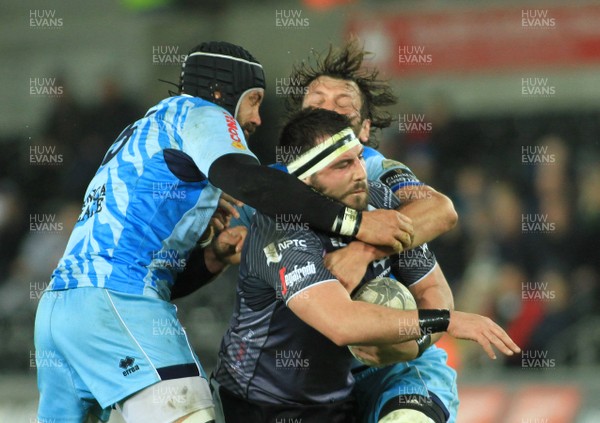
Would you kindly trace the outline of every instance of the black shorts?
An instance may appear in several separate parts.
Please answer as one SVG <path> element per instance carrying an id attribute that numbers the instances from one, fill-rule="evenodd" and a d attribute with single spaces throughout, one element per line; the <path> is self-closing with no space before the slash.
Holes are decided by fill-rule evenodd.
<path id="1" fill-rule="evenodd" d="M 220 386 L 219 393 L 226 423 L 278 423 L 298 421 L 304 423 L 357 423 L 357 410 L 355 401 L 351 399 L 339 402 L 324 404 L 298 405 L 294 404 L 284 405 L 277 405 L 251 402 L 235 395 Z"/>

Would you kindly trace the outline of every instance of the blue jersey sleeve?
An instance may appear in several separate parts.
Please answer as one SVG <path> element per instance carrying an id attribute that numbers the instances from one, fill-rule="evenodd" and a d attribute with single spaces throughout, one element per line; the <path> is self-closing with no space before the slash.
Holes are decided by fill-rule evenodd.
<path id="1" fill-rule="evenodd" d="M 394 160 L 386 159 L 382 154 L 370 147 L 365 147 L 363 154 L 365 161 L 366 169 L 369 180 L 377 180 L 388 186 L 393 192 L 410 185 L 423 185 L 406 165 L 400 162 Z"/>
<path id="2" fill-rule="evenodd" d="M 207 176 L 212 163 L 221 156 L 228 154 L 246 154 L 257 158 L 248 148 L 243 132 L 238 123 L 228 112 L 218 106 L 201 106 L 189 111 L 181 130 L 182 144 L 182 151 L 189 155 L 202 173 Z"/>

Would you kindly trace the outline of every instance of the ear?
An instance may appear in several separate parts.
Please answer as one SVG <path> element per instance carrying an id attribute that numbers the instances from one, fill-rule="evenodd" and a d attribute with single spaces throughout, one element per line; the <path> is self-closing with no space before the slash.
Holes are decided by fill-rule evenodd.
<path id="1" fill-rule="evenodd" d="M 361 122 L 361 127 L 358 136 L 359 140 L 363 143 L 364 143 L 368 142 L 370 133 L 370 127 L 371 123 L 370 119 L 364 119 L 362 123 Z"/>

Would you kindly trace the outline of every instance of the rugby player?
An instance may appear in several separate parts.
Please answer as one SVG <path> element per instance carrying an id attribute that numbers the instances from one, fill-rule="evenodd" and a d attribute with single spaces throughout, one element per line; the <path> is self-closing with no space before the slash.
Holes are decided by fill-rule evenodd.
<path id="1" fill-rule="evenodd" d="M 370 423 L 414 422 L 425 418 L 436 423 L 455 422 L 459 402 L 456 383 L 456 371 L 447 365 L 447 353 L 434 345 L 441 335 L 437 334 L 417 345 L 416 341 L 403 343 L 384 348 L 363 348 L 363 358 L 383 364 L 403 362 L 383 368 L 368 367 L 356 361 L 353 371 L 356 380 L 355 391 L 359 404 L 362 421 Z M 374 131 L 390 126 L 391 116 L 381 108 L 395 104 L 396 100 L 388 83 L 378 78 L 377 71 L 362 69 L 366 53 L 354 39 L 339 49 L 330 48 L 325 55 L 316 54 L 313 63 L 306 61 L 295 67 L 290 78 L 293 88 L 287 102 L 287 109 L 291 113 L 305 107 L 316 107 L 336 111 L 349 117 L 355 133 L 363 144 L 376 145 Z M 454 226 L 457 218 L 451 202 L 446 196 L 419 181 L 407 166 L 394 160 L 387 159 L 373 148 L 366 145 L 363 154 L 369 180 L 377 180 L 387 185 L 402 202 L 398 210 L 412 221 L 414 235 L 411 246 L 419 245 L 436 237 Z M 415 297 L 419 308 L 454 308 L 453 296 L 439 264 L 424 256 L 420 250 L 413 250 L 400 256 L 401 262 L 410 267 L 424 261 L 431 263 L 432 267 L 419 281 Z M 365 274 L 367 264 L 361 257 L 368 246 L 353 241 L 348 247 L 328 254 L 325 259 L 326 267 L 351 291 Z M 233 226 L 240 224 L 248 226 L 254 210 L 245 205 L 240 211 L 241 217 L 232 221 Z M 378 258 L 385 257 L 385 251 L 377 251 Z M 285 166 L 277 165 L 279 169 L 286 171 Z"/>
<path id="2" fill-rule="evenodd" d="M 282 227 L 276 220 L 256 212 L 243 247 L 234 313 L 228 330 L 223 339 L 213 382 L 218 422 L 273 422 L 296 418 L 312 422 L 353 423 L 357 416 L 352 396 L 353 380 L 350 371 L 353 359 L 346 345 L 384 345 L 419 339 L 445 331 L 457 338 L 476 340 L 492 358 L 492 344 L 509 356 L 520 350 L 500 327 L 485 317 L 456 311 L 424 309 L 417 311 L 402 311 L 351 300 L 349 292 L 324 265 L 324 254 L 352 242 L 352 237 L 339 237 L 301 227 Z M 353 132 L 350 120 L 344 116 L 324 109 L 309 109 L 301 112 L 286 125 L 281 136 L 281 145 L 301 147 L 301 156 L 286 165 L 290 172 L 315 189 L 342 202 L 349 207 L 365 210 L 370 202 L 375 207 L 394 208 L 398 203 L 390 189 L 378 181 L 368 184 L 362 155 L 364 148 Z M 389 274 L 393 259 L 386 258 L 373 263 L 375 253 L 366 248 L 363 257 L 369 264 L 362 281 Z M 396 266 L 395 273 L 401 279 L 410 279 L 401 268 Z"/>
<path id="3" fill-rule="evenodd" d="M 292 176 L 261 166 L 248 148 L 245 140 L 261 122 L 259 112 L 265 86 L 262 65 L 243 48 L 223 41 L 202 44 L 190 52 L 182 68 L 179 94 L 157 103 L 139 120 L 128 126 L 109 149 L 86 191 L 81 214 L 73 230 L 64 253 L 38 306 L 35 327 L 36 354 L 54 354 L 61 366 L 38 366 L 39 420 L 68 422 L 106 421 L 113 406 L 130 422 L 209 422 L 213 420 L 213 405 L 205 374 L 169 301 L 175 274 L 184 266 L 190 252 L 205 232 L 221 198 L 221 189 L 271 216 L 280 213 L 301 213 L 303 221 L 321 230 L 342 235 L 353 235 L 367 242 L 384 245 L 400 250 L 410 244 L 411 235 L 401 216 L 395 211 L 361 212 L 318 194 Z"/>
<path id="4" fill-rule="evenodd" d="M 447 353 L 434 345 L 440 337 L 439 333 L 427 341 L 432 347 L 422 344 L 417 349 L 414 342 L 396 345 L 392 348 L 365 349 L 363 357 L 381 364 L 400 360 L 404 362 L 384 368 L 370 368 L 356 363 L 353 372 L 356 380 L 355 393 L 358 400 L 363 421 L 370 423 L 394 423 L 432 421 L 436 423 L 455 422 L 459 403 L 456 382 L 456 371 L 447 365 Z M 386 81 L 380 79 L 376 70 L 363 68 L 366 54 L 355 38 L 336 50 L 331 46 L 325 55 L 316 54 L 313 62 L 303 62 L 294 68 L 289 81 L 306 90 L 292 89 L 286 105 L 291 112 L 301 107 L 319 107 L 337 111 L 351 118 L 355 132 L 363 144 L 377 146 L 375 131 L 388 127 L 391 122 L 390 116 L 380 107 L 394 105 L 397 100 Z M 412 219 L 414 233 L 413 246 L 429 241 L 455 226 L 457 217 L 451 202 L 447 197 L 419 181 L 409 168 L 398 161 L 387 159 L 374 149 L 367 146 L 364 153 L 368 179 L 381 181 L 393 190 L 401 201 L 400 212 Z M 415 297 L 419 308 L 454 308 L 453 295 L 438 263 L 419 282 Z M 331 272 L 351 287 L 356 283 L 356 276 L 364 273 L 365 264 L 354 255 L 340 250 L 327 257 L 326 264 Z M 415 249 L 413 254 L 405 254 L 401 259 L 405 266 L 418 266 L 423 260 Z M 360 243 L 353 243 L 348 250 L 355 247 L 360 251 Z M 413 355 L 415 350 L 420 352 L 418 358 Z"/>

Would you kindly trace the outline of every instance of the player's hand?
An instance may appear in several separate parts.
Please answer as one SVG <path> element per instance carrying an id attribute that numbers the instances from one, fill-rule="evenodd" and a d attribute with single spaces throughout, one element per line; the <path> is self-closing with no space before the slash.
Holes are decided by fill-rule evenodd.
<path id="1" fill-rule="evenodd" d="M 364 243 L 360 241 L 353 241 L 345 247 L 329 253 L 325 256 L 324 261 L 325 266 L 342 284 L 349 293 L 352 293 L 364 276 L 368 266 L 373 261 L 391 255 L 394 251 L 388 247 L 375 247 Z"/>
<path id="2" fill-rule="evenodd" d="M 348 246 L 329 253 L 324 258 L 324 265 L 336 278 L 343 286 L 350 294 L 356 288 L 364 276 L 369 264 L 373 259 L 365 251 L 363 242 L 351 242 Z"/>
<path id="3" fill-rule="evenodd" d="M 452 310 L 450 316 L 450 322 L 447 330 L 448 334 L 456 338 L 470 340 L 479 343 L 490 358 L 496 359 L 492 345 L 506 355 L 512 356 L 515 353 L 519 353 L 521 350 L 507 334 L 504 330 L 489 318 L 475 314 L 456 311 Z"/>
<path id="4" fill-rule="evenodd" d="M 368 244 L 380 246 L 387 246 L 393 248 L 395 252 L 400 252 L 412 246 L 414 231 L 411 219 L 395 210 L 375 210 L 362 212 L 362 220 L 356 238 Z"/>
<path id="5" fill-rule="evenodd" d="M 218 236 L 214 238 L 210 247 L 213 251 L 217 259 L 224 264 L 239 264 L 241 257 L 241 252 L 244 241 L 247 234 L 247 229 L 243 226 L 237 226 L 232 228 L 228 228 L 221 232 Z"/>
<path id="6" fill-rule="evenodd" d="M 242 202 L 223 192 L 219 199 L 218 206 L 210 221 L 210 225 L 218 232 L 222 231 L 228 227 L 232 217 L 239 218 L 240 216 L 236 206 L 239 207 L 243 206 Z"/>
<path id="7" fill-rule="evenodd" d="M 416 358 L 418 354 L 418 348 L 417 344 L 414 340 L 396 344 L 376 346 L 351 346 L 350 348 L 353 354 L 361 361 L 365 364 L 372 366 L 379 367 L 412 360 Z"/>

